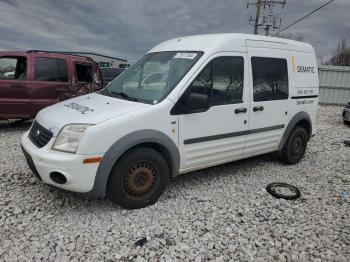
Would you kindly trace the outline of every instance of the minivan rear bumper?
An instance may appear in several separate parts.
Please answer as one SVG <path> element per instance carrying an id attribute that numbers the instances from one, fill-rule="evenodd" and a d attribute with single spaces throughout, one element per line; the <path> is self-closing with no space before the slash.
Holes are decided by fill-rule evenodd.
<path id="1" fill-rule="evenodd" d="M 54 139 L 52 139 L 45 147 L 41 148 L 36 147 L 31 141 L 28 136 L 30 132 L 26 132 L 21 139 L 21 147 L 29 167 L 35 175 L 45 183 L 70 191 L 82 193 L 90 192 L 93 187 L 99 163 L 94 163 L 84 164 L 83 161 L 90 157 L 96 157 L 96 155 L 91 156 L 89 155 L 79 155 L 50 150 Z M 54 176 L 53 175 L 58 173 L 62 175 L 67 179 L 64 183 L 58 183 L 53 180 Z"/>
<path id="2" fill-rule="evenodd" d="M 343 120 L 346 121 L 350 122 L 350 104 L 349 104 L 345 106 L 343 110 L 342 117 L 343 115 Z"/>

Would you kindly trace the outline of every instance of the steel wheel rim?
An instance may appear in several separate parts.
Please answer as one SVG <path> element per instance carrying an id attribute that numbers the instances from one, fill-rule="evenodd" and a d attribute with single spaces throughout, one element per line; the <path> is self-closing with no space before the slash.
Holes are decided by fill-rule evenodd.
<path id="1" fill-rule="evenodd" d="M 156 181 L 157 176 L 156 172 L 154 168 L 151 164 L 143 162 L 135 164 L 128 169 L 124 175 L 124 188 L 127 194 L 133 197 L 138 198 L 142 197 L 153 189 Z"/>
<path id="2" fill-rule="evenodd" d="M 294 155 L 298 155 L 302 152 L 303 144 L 303 140 L 301 136 L 299 135 L 297 136 L 296 136 L 292 144 L 292 154 Z"/>

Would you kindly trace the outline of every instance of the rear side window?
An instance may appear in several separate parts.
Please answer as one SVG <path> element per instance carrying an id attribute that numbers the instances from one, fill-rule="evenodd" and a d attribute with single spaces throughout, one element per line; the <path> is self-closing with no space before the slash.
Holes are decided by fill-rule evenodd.
<path id="1" fill-rule="evenodd" d="M 26 80 L 27 64 L 27 59 L 24 57 L 1 57 L 0 60 L 0 79 L 7 80 Z"/>
<path id="2" fill-rule="evenodd" d="M 111 81 L 121 73 L 125 70 L 124 69 L 118 68 L 103 68 L 99 70 L 101 70 L 102 78 L 105 81 Z"/>
<path id="3" fill-rule="evenodd" d="M 244 62 L 243 57 L 219 57 L 212 60 L 203 70 L 196 78 L 191 85 L 191 92 L 202 93 L 207 94 L 209 97 L 211 106 L 217 105 L 238 103 L 242 102 L 244 70 Z"/>
<path id="4" fill-rule="evenodd" d="M 66 61 L 64 59 L 48 58 L 36 58 L 35 61 L 35 80 L 38 81 L 59 82 L 68 82 L 68 73 Z"/>
<path id="5" fill-rule="evenodd" d="M 251 57 L 252 64 L 253 80 L 254 102 L 264 101 L 279 100 L 288 99 L 288 76 L 287 63 L 286 59 L 275 58 L 255 57 Z"/>
<path id="6" fill-rule="evenodd" d="M 92 82 L 93 74 L 92 70 L 92 66 L 87 64 L 75 64 L 75 69 L 77 82 Z"/>

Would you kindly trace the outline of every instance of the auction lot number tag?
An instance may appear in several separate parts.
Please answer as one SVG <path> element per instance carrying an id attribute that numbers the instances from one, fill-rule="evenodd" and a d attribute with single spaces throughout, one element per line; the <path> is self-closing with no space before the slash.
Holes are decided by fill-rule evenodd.
<path id="1" fill-rule="evenodd" d="M 177 53 L 174 57 L 174 58 L 185 59 L 191 59 L 191 60 L 195 58 L 198 55 L 195 53 L 188 53 L 181 52 Z"/>

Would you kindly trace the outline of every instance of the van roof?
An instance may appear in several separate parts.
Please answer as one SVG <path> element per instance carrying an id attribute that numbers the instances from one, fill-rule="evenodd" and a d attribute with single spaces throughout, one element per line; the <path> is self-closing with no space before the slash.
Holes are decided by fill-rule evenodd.
<path id="1" fill-rule="evenodd" d="M 314 52 L 313 47 L 308 43 L 275 37 L 248 34 L 228 33 L 223 33 L 219 34 L 208 34 L 187 36 L 175 38 L 161 43 L 148 52 L 173 51 L 201 51 L 211 53 L 229 51 L 238 51 L 245 52 L 247 47 L 264 47 L 274 49 L 291 50 L 305 52 Z"/>

